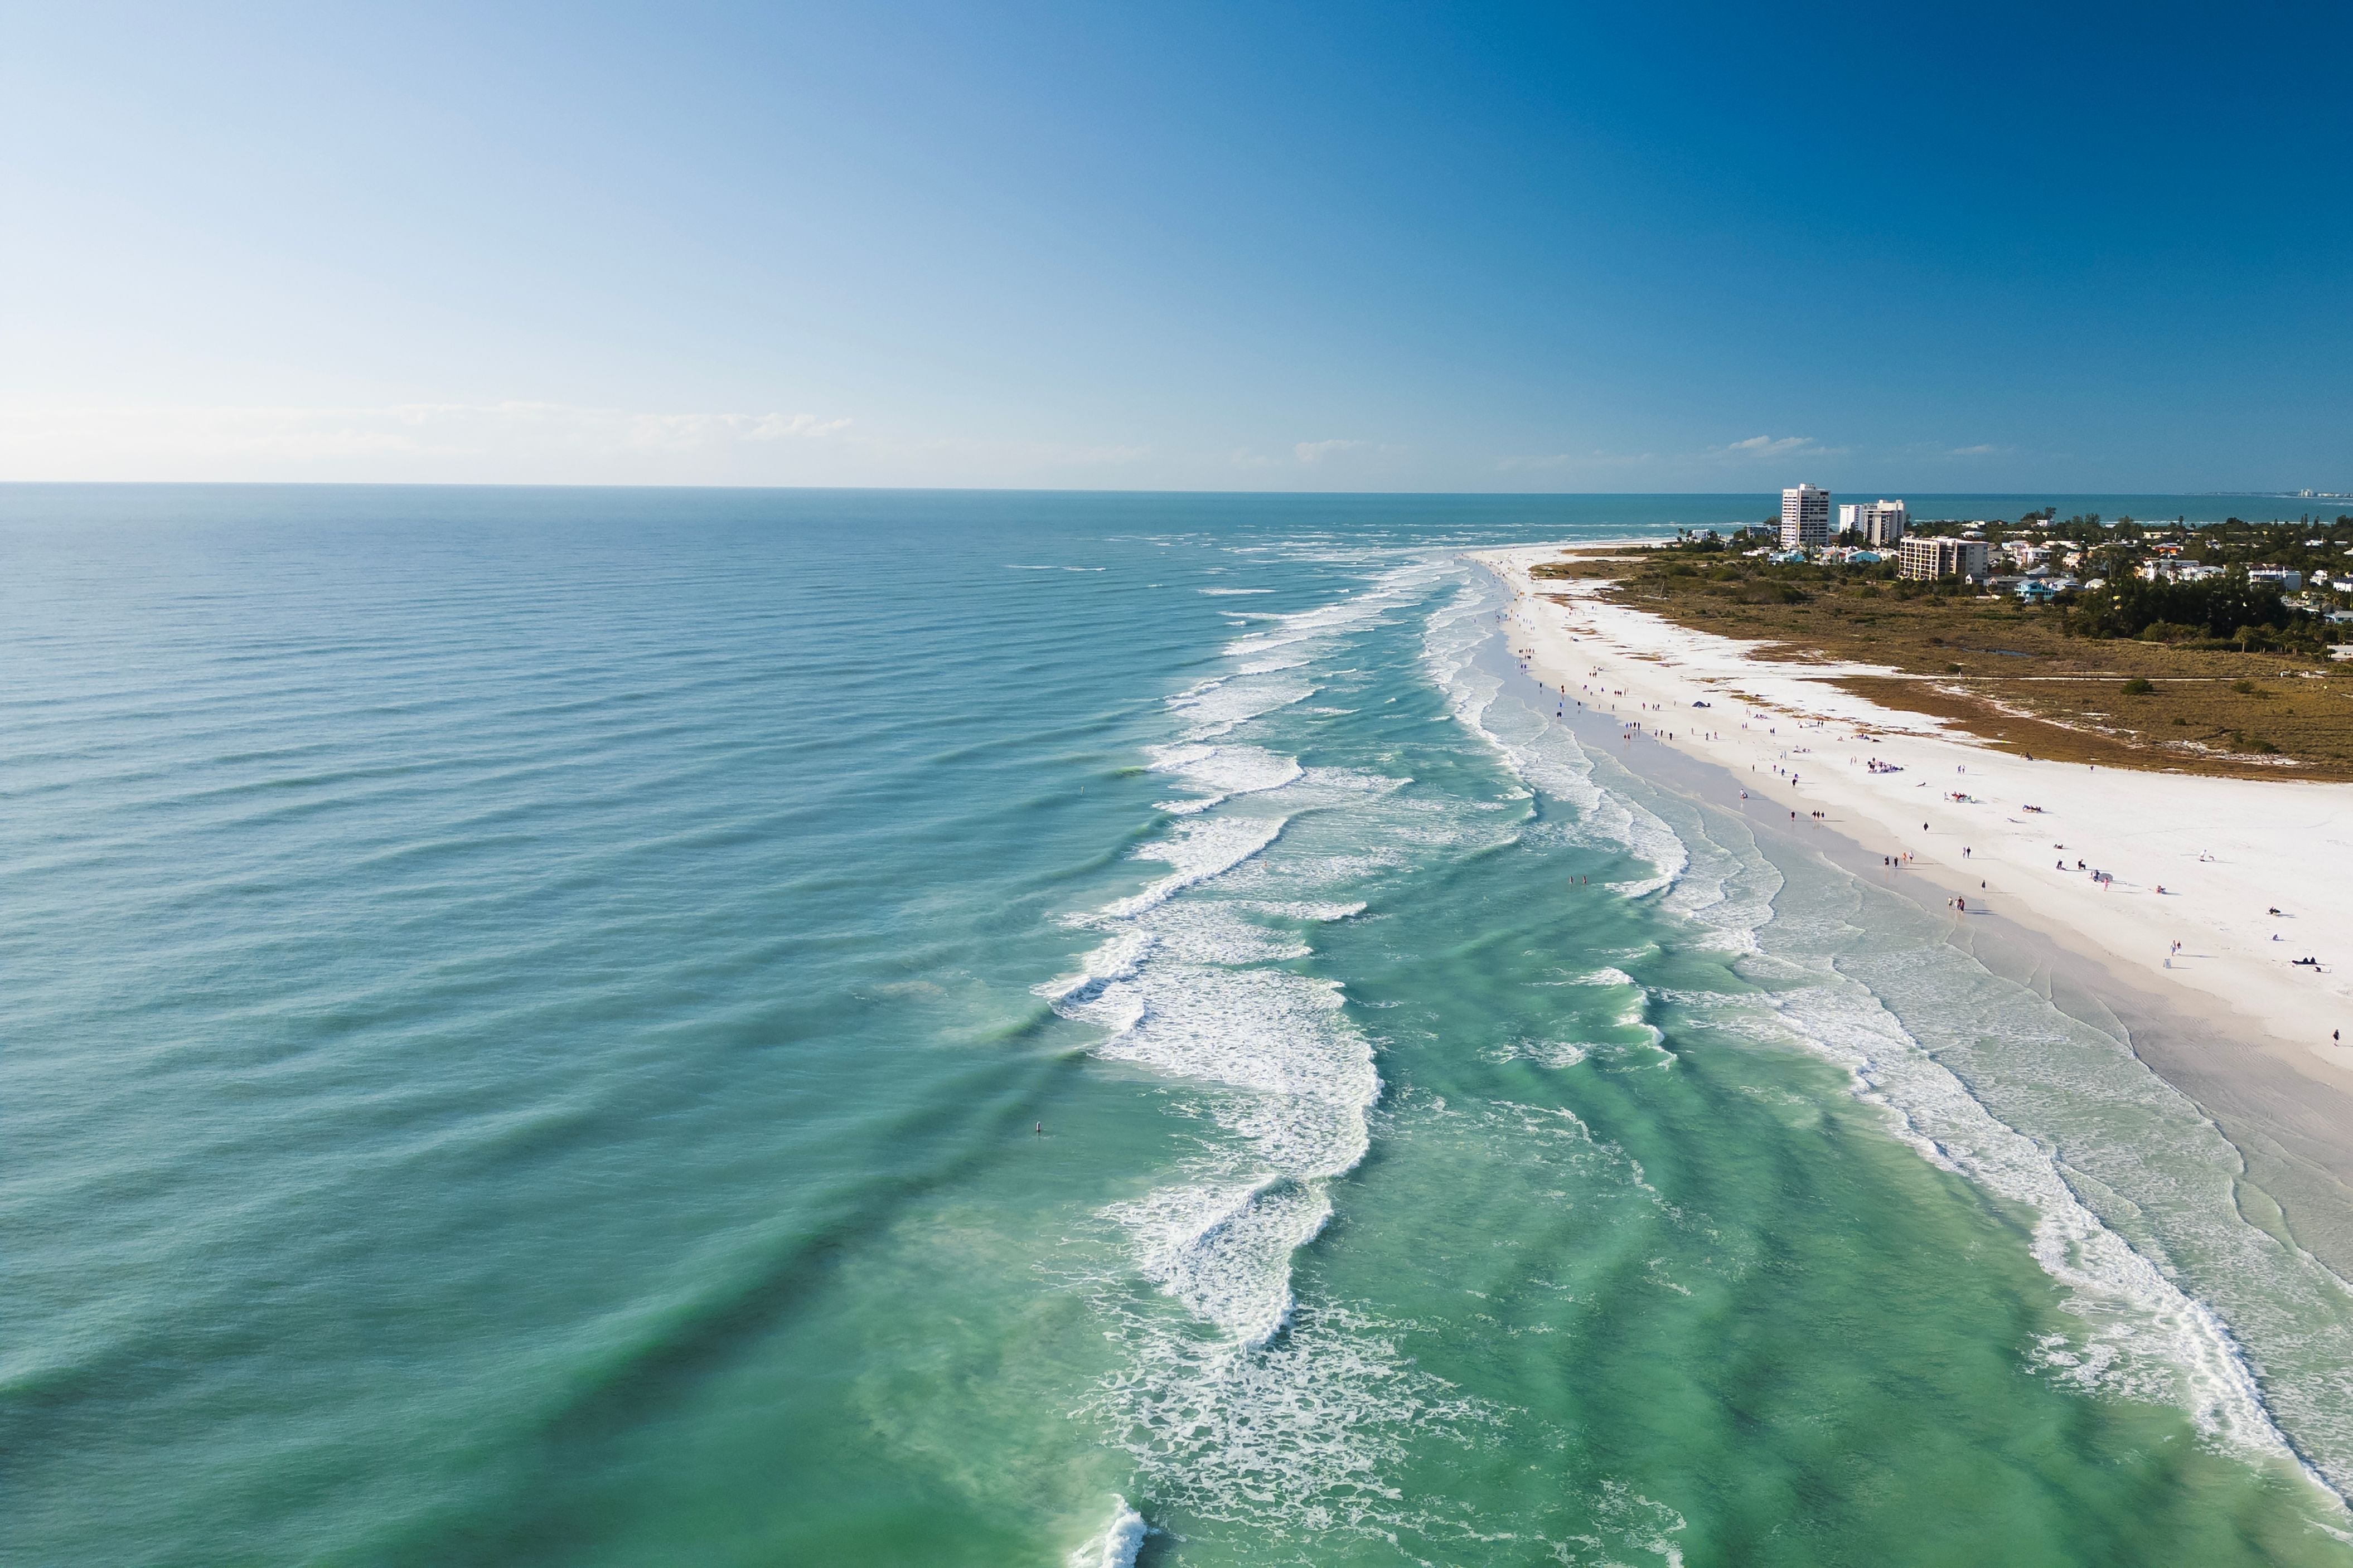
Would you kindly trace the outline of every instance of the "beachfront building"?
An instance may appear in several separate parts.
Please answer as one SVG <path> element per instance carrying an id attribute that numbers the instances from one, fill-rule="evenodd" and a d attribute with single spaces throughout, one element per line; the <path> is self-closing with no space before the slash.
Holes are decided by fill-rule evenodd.
<path id="1" fill-rule="evenodd" d="M 2136 569 L 2136 574 L 2145 580 L 2155 582 L 2199 582 L 2225 575 L 2225 569 L 2221 566 L 2181 560 L 2178 558 L 2160 558 L 2144 563 Z"/>
<path id="2" fill-rule="evenodd" d="M 1807 484 L 1783 489 L 1780 542 L 1784 551 L 1817 548 L 1828 544 L 1831 517 L 1831 491 Z"/>
<path id="3" fill-rule="evenodd" d="M 1918 581 L 1931 581 L 1947 577 L 1957 577 L 1968 583 L 1984 582 L 1989 574 L 1989 547 L 1983 541 L 1917 536 L 1902 540 L 1899 570 L 1902 578 Z"/>
<path id="4" fill-rule="evenodd" d="M 1878 501 L 1840 508 L 1843 517 L 1852 514 L 1853 529 L 1863 536 L 1864 542 L 1876 548 L 1888 548 L 1899 543 L 1908 528 L 1908 510 L 1905 501 L 1882 499 Z"/>
<path id="5" fill-rule="evenodd" d="M 2299 591 L 2303 586 L 2303 576 L 2299 571 L 2275 566 L 2257 566 L 2251 569 L 2248 575 L 2251 583 L 2274 588 L 2283 592 Z"/>

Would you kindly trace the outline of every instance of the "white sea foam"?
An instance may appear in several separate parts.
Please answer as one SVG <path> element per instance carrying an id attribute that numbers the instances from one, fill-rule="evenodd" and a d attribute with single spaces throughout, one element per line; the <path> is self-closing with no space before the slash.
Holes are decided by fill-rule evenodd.
<path id="1" fill-rule="evenodd" d="M 1589 842 L 1618 847 L 1653 867 L 1653 876 L 1607 884 L 1626 897 L 1641 897 L 1672 886 L 1685 869 L 1688 858 L 1680 836 L 1645 805 L 1595 783 L 1593 761 L 1567 729 L 1524 707 L 1491 725 L 1488 718 L 1504 687 L 1496 677 L 1476 667 L 1477 652 L 1493 634 L 1492 616 L 1499 600 L 1493 584 L 1467 583 L 1450 604 L 1431 616 L 1424 639 L 1424 665 L 1460 722 L 1488 743 L 1516 776 L 1546 796 L 1572 806 L 1577 814 L 1577 832 Z"/>
<path id="2" fill-rule="evenodd" d="M 1468 1431 L 1492 1415 L 1423 1377 L 1374 1323 L 1293 1291 L 1292 1260 L 1332 1214 L 1332 1180 L 1363 1158 L 1380 1085 L 1371 1047 L 1332 985 L 1271 965 L 1303 953 L 1304 942 L 1260 918 L 1314 922 L 1361 913 L 1353 886 L 1438 844 L 1486 842 L 1522 829 L 1461 801 L 1431 803 L 1377 773 L 1299 767 L 1270 744 L 1243 748 L 1203 730 L 1276 712 L 1293 673 L 1439 580 L 1418 563 L 1331 607 L 1272 619 L 1227 650 L 1257 668 L 1207 679 L 1169 704 L 1191 744 L 1155 754 L 1155 765 L 1211 794 L 1139 856 L 1169 864 L 1172 875 L 1084 920 L 1109 934 L 1053 994 L 1058 1009 L 1104 1027 L 1098 1052 L 1183 1087 L 1181 1110 L 1205 1123 L 1184 1177 L 1108 1210 L 1134 1273 L 1104 1287 L 1099 1306 L 1132 1359 L 1102 1390 L 1103 1411 L 1162 1507 L 1204 1518 L 1383 1534 L 1430 1526 L 1440 1500 L 1407 1498 L 1380 1480 L 1419 1424 Z M 2034 1212 L 2033 1252 L 2084 1314 L 2085 1333 L 2035 1352 L 2048 1373 L 2113 1392 L 2184 1399 L 2217 1438 L 2286 1452 L 2227 1328 L 2070 1190 L 2068 1170 L 1992 1113 L 1861 985 L 1805 947 L 1792 921 L 1764 941 L 1780 881 L 1736 821 L 1705 818 L 1586 755 L 1561 727 L 1536 722 L 1474 658 L 1493 624 L 1472 595 L 1469 613 L 1430 617 L 1424 655 L 1455 717 L 1531 786 L 1577 814 L 1552 832 L 1612 846 L 1653 866 L 1620 890 L 1649 894 L 1774 988 L 1769 999 L 1662 991 L 1658 1002 L 1701 1010 L 1725 1033 L 1805 1047 L 1847 1064 L 1854 1084 L 1923 1154 Z M 1504 1054 L 1593 1073 L 1673 1065 L 1639 984 L 1608 965 L 1557 983 L 1630 990 L 1623 1013 L 1598 1018 L 1588 1038 L 1529 1038 Z M 1556 1544 L 1563 1561 L 1679 1561 L 1680 1517 L 1632 1491 L 1605 1486 L 1593 1536 Z M 1631 1158 L 1556 1108 L 1494 1106 L 1558 1140 L 1563 1159 L 1620 1169 L 1626 1196 L 1674 1212 Z M 1134 1292 L 1136 1274 L 1158 1288 L 1156 1298 Z"/>
<path id="3" fill-rule="evenodd" d="M 1229 969 L 1198 964 L 1180 976 L 1182 984 L 1153 994 L 1154 1015 L 1144 1026 L 1103 1047 L 1105 1053 L 1149 1062 L 1172 1075 L 1294 1099 L 1324 1100 L 1360 1107 L 1370 1104 L 1377 1088 L 1368 1048 L 1339 1015 L 1342 1002 L 1335 984 L 1271 969 Z M 1335 1173 L 1354 1160 L 1316 1158 L 1308 1173 Z M 1362 1152 L 1354 1142 L 1345 1155 Z"/>
<path id="4" fill-rule="evenodd" d="M 1545 1040 L 1521 1040 L 1489 1053 L 1490 1058 L 1498 1061 L 1532 1060 L 1550 1068 L 1573 1068 L 1586 1060 L 1589 1053 L 1587 1046 L 1572 1041 Z"/>
<path id="5" fill-rule="evenodd" d="M 1239 1188 L 1167 1187 L 1106 1211 L 1135 1237 L 1142 1273 L 1198 1318 L 1220 1330 L 1244 1349 L 1261 1349 L 1285 1325 L 1293 1310 L 1289 1267 L 1291 1254 L 1318 1233 L 1332 1212 L 1324 1189 L 1281 1180 Z"/>
<path id="6" fill-rule="evenodd" d="M 1712 1027 L 1801 1047 L 1844 1067 L 1858 1098 L 1886 1110 L 1894 1131 L 1927 1160 L 2034 1214 L 2030 1249 L 2040 1266 L 2070 1291 L 2067 1306 L 2084 1324 L 2080 1344 L 2044 1344 L 2036 1359 L 2052 1375 L 2092 1390 L 2182 1405 L 2207 1437 L 2238 1449 L 2289 1461 L 2326 1488 L 2322 1476 L 2287 1442 L 2232 1331 L 2153 1253 L 2106 1224 L 2074 1190 L 2083 1178 L 2063 1167 L 2052 1147 L 1997 1117 L 1985 1100 L 2001 1088 L 1992 1078 L 1974 1088 L 1923 1045 L 1882 999 L 1910 987 L 1994 984 L 1964 955 L 1940 950 L 1887 954 L 1882 993 L 1844 973 L 1838 954 L 1856 934 L 1823 900 L 1832 889 L 1818 889 L 1799 909 L 1775 910 L 1780 875 L 1748 841 L 1742 824 L 1694 819 L 1694 857 L 1716 891 L 1680 911 L 1707 928 L 1746 931 L 1741 969 L 1773 987 L 1763 998 L 1713 998 Z M 1962 1033 L 1997 1031 L 1989 992 L 1922 1001 L 1932 1015 L 1969 1019 Z M 2064 1024 L 2037 1003 L 2048 1036 L 2021 1057 L 2021 1069 L 2034 1076 L 2057 1071 Z M 2119 1050 L 2108 1094 L 2171 1093 Z M 2091 1104 L 2076 1105 L 2070 1138 L 2090 1135 Z M 1706 836 L 1715 826 L 1729 829 L 1732 842 L 1719 846 Z M 2252 1226 L 2235 1226 L 2244 1239 L 2261 1239 Z"/>
<path id="7" fill-rule="evenodd" d="M 1178 774 L 1193 786 L 1210 792 L 1201 796 L 1158 803 L 1161 809 L 1181 816 L 1201 812 L 1240 795 L 1254 794 L 1282 787 L 1298 779 L 1303 772 L 1296 759 L 1254 746 L 1195 743 L 1149 749 L 1151 771 Z"/>
<path id="8" fill-rule="evenodd" d="M 1171 873 L 1138 893 L 1107 906 L 1103 915 L 1114 920 L 1129 919 L 1160 904 L 1178 891 L 1218 876 L 1264 849 L 1281 835 L 1286 819 L 1280 817 L 1220 816 L 1204 817 L 1178 823 L 1170 837 L 1138 848 L 1136 858 L 1159 861 L 1174 868 Z"/>
<path id="9" fill-rule="evenodd" d="M 2042 1147 L 1994 1118 L 1955 1075 L 1929 1056 L 1870 992 L 1824 973 L 1813 984 L 1786 992 L 1776 1000 L 1799 1038 L 1849 1069 L 1861 1097 L 1890 1108 L 1900 1134 L 1926 1158 L 2035 1213 L 2032 1254 L 2047 1272 L 2079 1293 L 2072 1304 L 2085 1320 L 2094 1352 L 2071 1375 L 2145 1399 L 2184 1398 L 2200 1430 L 2245 1448 L 2288 1454 L 2244 1360 L 2220 1321 L 2083 1205 Z"/>
<path id="10" fill-rule="evenodd" d="M 1069 1568 L 1133 1568 L 1149 1530 L 1140 1513 L 1129 1506 L 1124 1497 L 1114 1495 L 1111 1517 L 1103 1530 L 1069 1555 Z"/>
<path id="11" fill-rule="evenodd" d="M 1251 907 L 1282 918 L 1323 923 L 1346 920 L 1363 912 L 1366 906 L 1363 901 L 1324 902 L 1294 900 L 1255 902 Z"/>
<path id="12" fill-rule="evenodd" d="M 1133 928 L 1118 931 L 1082 959 L 1078 973 L 1058 977 L 1033 988 L 1034 994 L 1046 997 L 1062 1016 L 1101 1026 L 1116 1035 L 1141 1022 L 1144 1001 L 1131 990 L 1120 988 L 1119 983 L 1133 978 L 1155 940 L 1151 931 Z"/>
<path id="13" fill-rule="evenodd" d="M 1925 1157 L 2035 1215 L 2031 1250 L 2085 1325 L 2079 1342 L 2042 1346 L 2037 1360 L 2054 1376 L 2126 1396 L 2179 1402 L 2213 1441 L 2293 1462 L 2324 1488 L 2353 1478 L 2353 1331 L 2339 1289 L 2236 1213 L 2226 1179 L 2202 1173 L 2203 1194 L 2173 1194 L 2166 1166 L 2203 1172 L 2228 1146 L 2191 1107 L 2152 1103 L 2178 1098 L 2122 1049 L 2076 1057 L 2105 1065 L 2068 1088 L 2077 1102 L 2036 1105 L 2036 1130 L 2082 1145 L 2068 1162 L 1992 1111 L 1988 1096 L 2021 1100 L 2067 1061 L 2042 1040 L 2021 1040 L 2013 1066 L 1987 1059 L 1977 1087 L 1945 1065 L 1882 1001 L 1947 972 L 1983 973 L 1961 955 L 1936 950 L 1887 962 L 1875 992 L 1841 972 L 1837 943 L 1814 937 L 1815 904 L 1776 911 L 1780 879 L 1736 819 L 1716 819 L 1673 802 L 1674 826 L 1617 776 L 1525 737 L 1525 714 L 1494 707 L 1503 684 L 1473 666 L 1476 640 L 1490 634 L 1492 605 L 1466 591 L 1460 626 L 1432 622 L 1425 656 L 1461 721 L 1489 739 L 1530 784 L 1575 805 L 1599 834 L 1657 865 L 1660 876 L 1620 885 L 1629 894 L 1669 889 L 1662 904 L 1774 988 L 1768 1001 L 1713 998 L 1710 1022 L 1731 1032 L 1799 1044 L 1846 1067 L 1858 1097 L 1885 1108 L 1897 1132 Z M 2262 1387 L 2233 1329 L 2194 1289 L 2223 1292 L 2249 1325 L 2277 1320 L 2273 1343 L 2315 1362 L 2306 1379 Z M 2147 1229 L 2162 1197 L 2168 1225 L 2211 1258 L 2234 1260 L 2191 1287 L 2154 1233 L 2130 1239 L 2098 1214 L 2077 1189 L 2105 1192 L 2115 1212 Z M 1957 996 L 1926 1005 L 1929 1016 L 1970 1019 L 1947 1051 L 1995 1028 L 1973 1000 Z M 2081 1165 L 2116 1135 L 2112 1175 L 2141 1195 L 2104 1188 Z M 2084 1118 L 2126 1111 L 2131 1133 L 2095 1133 Z M 2296 1413 L 2299 1445 L 2282 1436 L 2277 1411 Z M 2313 1357 L 2313 1341 L 2334 1334 L 2345 1346 Z M 2168 1141 L 2163 1159 L 2146 1157 L 2150 1136 Z M 2038 1004 L 2047 1029 L 2063 1027 L 2047 1005 Z M 2239 1291 L 2233 1282 L 2260 1277 L 2264 1287 Z"/>
<path id="14" fill-rule="evenodd" d="M 1172 962 L 1231 968 L 1286 962 L 1307 956 L 1312 949 L 1295 934 L 1249 918 L 1252 905 L 1246 900 L 1224 898 L 1197 901 L 1161 912 L 1148 921 L 1158 952 Z M 1246 871 L 1237 877 L 1242 884 L 1250 879 Z"/>
<path id="15" fill-rule="evenodd" d="M 1215 739 L 1252 720 L 1314 696 L 1316 688 L 1301 681 L 1262 677 L 1245 679 L 1238 677 L 1204 684 L 1168 699 L 1168 706 L 1182 715 L 1188 724 L 1185 739 L 1195 742 Z"/>
<path id="16" fill-rule="evenodd" d="M 1460 568 L 1440 558 L 1424 558 L 1383 571 L 1366 591 L 1331 604 L 1276 617 L 1268 628 L 1229 644 L 1225 651 L 1231 657 L 1251 658 L 1271 650 L 1363 629 L 1448 575 L 1460 574 Z"/>
<path id="17" fill-rule="evenodd" d="M 1170 874 L 1079 921 L 1110 933 L 1072 975 L 1039 988 L 1063 1015 L 1103 1026 L 1096 1054 L 1194 1089 L 1186 1109 L 1216 1128 L 1185 1178 L 1103 1211 L 1127 1237 L 1133 1265 L 1190 1320 L 1217 1331 L 1215 1341 L 1168 1338 L 1149 1316 L 1135 1320 L 1142 1339 L 1170 1348 L 1137 1369 L 1163 1393 L 1123 1421 L 1151 1426 L 1176 1404 L 1219 1399 L 1270 1382 L 1271 1367 L 1300 1375 L 1299 1345 L 1278 1345 L 1294 1312 L 1291 1261 L 1331 1215 L 1330 1182 L 1363 1160 L 1380 1086 L 1370 1043 L 1349 1017 L 1338 985 L 1276 966 L 1310 952 L 1295 928 L 1354 918 L 1366 905 L 1343 890 L 1364 876 L 1387 870 L 1408 842 L 1445 833 L 1426 808 L 1398 802 L 1409 781 L 1363 768 L 1306 767 L 1273 748 L 1220 739 L 1238 726 L 1301 702 L 1316 689 L 1303 672 L 1327 639 L 1370 625 L 1430 576 L 1421 562 L 1380 576 L 1367 591 L 1315 610 L 1273 617 L 1227 650 L 1238 668 L 1200 680 L 1167 700 L 1185 739 L 1151 753 L 1154 770 L 1179 776 L 1201 796 L 1166 803 L 1181 819 L 1135 854 L 1170 866 Z M 1306 847 L 1263 858 L 1302 817 L 1335 823 L 1325 840 L 1352 846 L 1375 828 L 1394 842 L 1366 854 Z M 1348 1371 L 1353 1349 L 1335 1358 L 1326 1346 L 1314 1375 Z"/>
<path id="18" fill-rule="evenodd" d="M 1290 1257 L 1319 1230 L 1330 1210 L 1325 1183 L 1357 1163 L 1366 1148 L 1366 1115 L 1380 1093 L 1369 1044 L 1347 1018 L 1337 985 L 1269 965 L 1309 952 L 1298 937 L 1250 918 L 1254 909 L 1304 921 L 1344 919 L 1362 910 L 1361 900 L 1176 897 L 1239 870 L 1277 840 L 1290 817 L 1239 814 L 1229 808 L 1190 815 L 1136 854 L 1172 866 L 1172 874 L 1082 920 L 1113 933 L 1082 963 L 1081 973 L 1041 988 L 1063 1015 L 1104 1027 L 1097 1053 L 1210 1091 L 1200 1104 L 1230 1142 L 1230 1154 L 1192 1180 L 1112 1207 L 1105 1215 L 1130 1234 L 1139 1271 L 1190 1313 L 1241 1347 L 1262 1346 L 1282 1329 L 1291 1310 Z M 1155 766 L 1240 791 L 1288 792 L 1289 813 L 1384 798 L 1399 781 L 1349 769 L 1302 770 L 1294 760 L 1261 748 L 1193 744 L 1160 752 Z M 1278 879 L 1261 868 L 1255 880 L 1301 895 L 1324 883 L 1314 860 Z"/>

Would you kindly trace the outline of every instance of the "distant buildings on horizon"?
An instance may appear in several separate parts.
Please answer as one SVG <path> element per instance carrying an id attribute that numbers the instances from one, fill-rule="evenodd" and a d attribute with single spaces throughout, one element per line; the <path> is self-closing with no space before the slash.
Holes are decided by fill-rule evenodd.
<path id="1" fill-rule="evenodd" d="M 2159 584 L 2204 582 L 2242 571 L 2250 586 L 2281 594 L 2291 606 L 2353 626 L 2353 608 L 2331 602 L 2327 595 L 2353 595 L 2353 567 L 2340 573 L 2333 561 L 2306 562 L 2301 568 L 2234 558 L 2229 563 L 2185 558 L 2187 531 L 2205 524 L 2156 523 L 2183 536 L 2168 540 L 2121 536 L 2108 543 L 2080 531 L 2135 524 L 2132 518 L 2071 517 L 2064 525 L 2075 539 L 2012 537 L 1992 545 L 1983 536 L 1988 526 L 2009 528 L 2009 523 L 1931 520 L 1929 527 L 1958 529 L 1958 532 L 1912 536 L 1907 503 L 1898 499 L 1838 505 L 1836 535 L 1831 527 L 1831 492 L 1803 483 L 1783 489 L 1778 530 L 1771 520 L 1734 531 L 1734 541 L 1771 541 L 1746 552 L 1778 563 L 1810 563 L 1837 566 L 1878 565 L 1893 555 L 1899 578 L 1917 582 L 1952 581 L 2015 591 L 2021 602 L 2045 605 L 2067 591 L 2100 589 L 2110 576 L 2126 573 Z M 2022 516 L 2019 530 L 2048 535 L 2059 527 L 2052 508 Z M 2325 534 L 2301 540 L 2303 549 L 2330 551 L 2353 558 L 2353 549 Z M 2353 516 L 2338 516 L 2334 528 L 2353 527 Z M 2332 656 L 2353 660 L 2353 643 Z M 2327 521 L 2307 518 L 2307 526 L 2330 527 Z"/>
<path id="2" fill-rule="evenodd" d="M 1859 533 L 1866 544 L 1875 548 L 1892 547 L 1901 542 L 1909 526 L 1908 510 L 1905 501 L 1883 499 L 1873 503 L 1849 503 L 1839 506 L 1840 531 Z"/>
<path id="3" fill-rule="evenodd" d="M 1829 542 L 1831 491 L 1803 483 L 1782 490 L 1782 505 L 1780 543 L 1785 551 L 1813 549 L 1824 546 Z"/>
<path id="4" fill-rule="evenodd" d="M 1826 547 L 1831 539 L 1831 491 L 1810 484 L 1802 484 L 1782 490 L 1780 544 L 1786 552 Z M 1838 508 L 1838 532 L 1861 534 L 1863 543 L 1874 548 L 1891 548 L 1902 541 L 1910 522 L 1905 501 L 1883 499 L 1873 503 L 1846 503 Z"/>

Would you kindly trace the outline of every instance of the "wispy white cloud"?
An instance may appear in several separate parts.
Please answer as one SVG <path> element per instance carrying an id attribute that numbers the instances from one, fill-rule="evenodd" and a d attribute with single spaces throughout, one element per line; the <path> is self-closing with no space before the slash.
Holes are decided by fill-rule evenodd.
<path id="1" fill-rule="evenodd" d="M 1304 441 L 1295 444 L 1293 449 L 1295 459 L 1301 464 L 1313 465 L 1334 454 L 1365 448 L 1369 443 L 1353 439 L 1325 439 L 1313 442 Z"/>
<path id="2" fill-rule="evenodd" d="M 846 417 L 824 420 L 811 414 L 641 414 L 630 416 L 628 440 L 632 446 L 678 449 L 738 442 L 762 443 L 833 437 L 849 428 L 852 421 Z M 596 416 L 604 411 L 575 410 L 572 414 Z"/>
<path id="3" fill-rule="evenodd" d="M 1557 453 L 1507 456 L 1497 460 L 1495 467 L 1502 471 L 1555 471 L 1575 468 L 1591 468 L 1648 464 L 1657 460 L 1654 453 L 1620 453 L 1596 449 L 1586 453 Z"/>
<path id="4" fill-rule="evenodd" d="M 356 461 L 396 474 L 408 468 L 428 473 L 485 461 L 530 466 L 597 466 L 667 457 L 724 455 L 731 451 L 840 438 L 852 422 L 804 413 L 667 413 L 511 400 L 487 403 L 412 403 L 374 406 L 165 405 L 73 406 L 34 404 L 0 409 L 0 474 L 141 478 L 185 473 L 191 477 L 340 468 Z"/>
<path id="5" fill-rule="evenodd" d="M 1946 455 L 1953 457 L 1968 457 L 1992 455 L 2002 449 L 1990 443 L 1954 447 L 1948 449 Z"/>
<path id="6" fill-rule="evenodd" d="M 301 406 L 278 404 L 76 405 L 14 399 L 0 403 L 0 479 L 797 485 L 945 483 L 1054 484 L 1122 482 L 1156 459 L 1155 448 L 1138 443 L 878 430 L 845 416 L 805 412 L 725 412 L 648 410 L 518 399 Z"/>
<path id="7" fill-rule="evenodd" d="M 1776 437 L 1760 434 L 1712 450 L 1715 456 L 1738 459 L 1769 459 L 1805 455 L 1820 455 L 1843 449 L 1826 447 L 1810 437 L 1796 436 Z"/>
<path id="8" fill-rule="evenodd" d="M 843 446 L 855 446 L 856 457 L 886 476 L 893 472 L 976 474 L 997 479 L 1025 475 L 1043 476 L 1069 470 L 1129 467 L 1151 459 L 1155 448 L 1143 444 L 1084 444 L 1039 440 L 997 440 L 955 437 L 914 440 L 845 438 Z"/>

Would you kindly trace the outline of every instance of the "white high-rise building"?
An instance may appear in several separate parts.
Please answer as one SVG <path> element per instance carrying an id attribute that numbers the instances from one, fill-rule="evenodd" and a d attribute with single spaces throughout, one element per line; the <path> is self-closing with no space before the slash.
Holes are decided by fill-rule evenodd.
<path id="1" fill-rule="evenodd" d="M 1842 503 L 1837 508 L 1839 532 L 1861 534 L 1865 543 L 1876 547 L 1890 547 L 1899 542 L 1908 527 L 1908 510 L 1905 501 L 1882 500 L 1874 503 Z"/>
<path id="2" fill-rule="evenodd" d="M 1785 551 L 1820 547 L 1828 544 L 1830 531 L 1831 491 L 1807 484 L 1783 489 L 1780 544 Z"/>
<path id="3" fill-rule="evenodd" d="M 1905 501 L 1882 499 L 1875 503 L 1856 507 L 1855 529 L 1863 535 L 1867 543 L 1874 547 L 1892 547 L 1902 540 L 1908 527 L 1908 510 Z"/>

